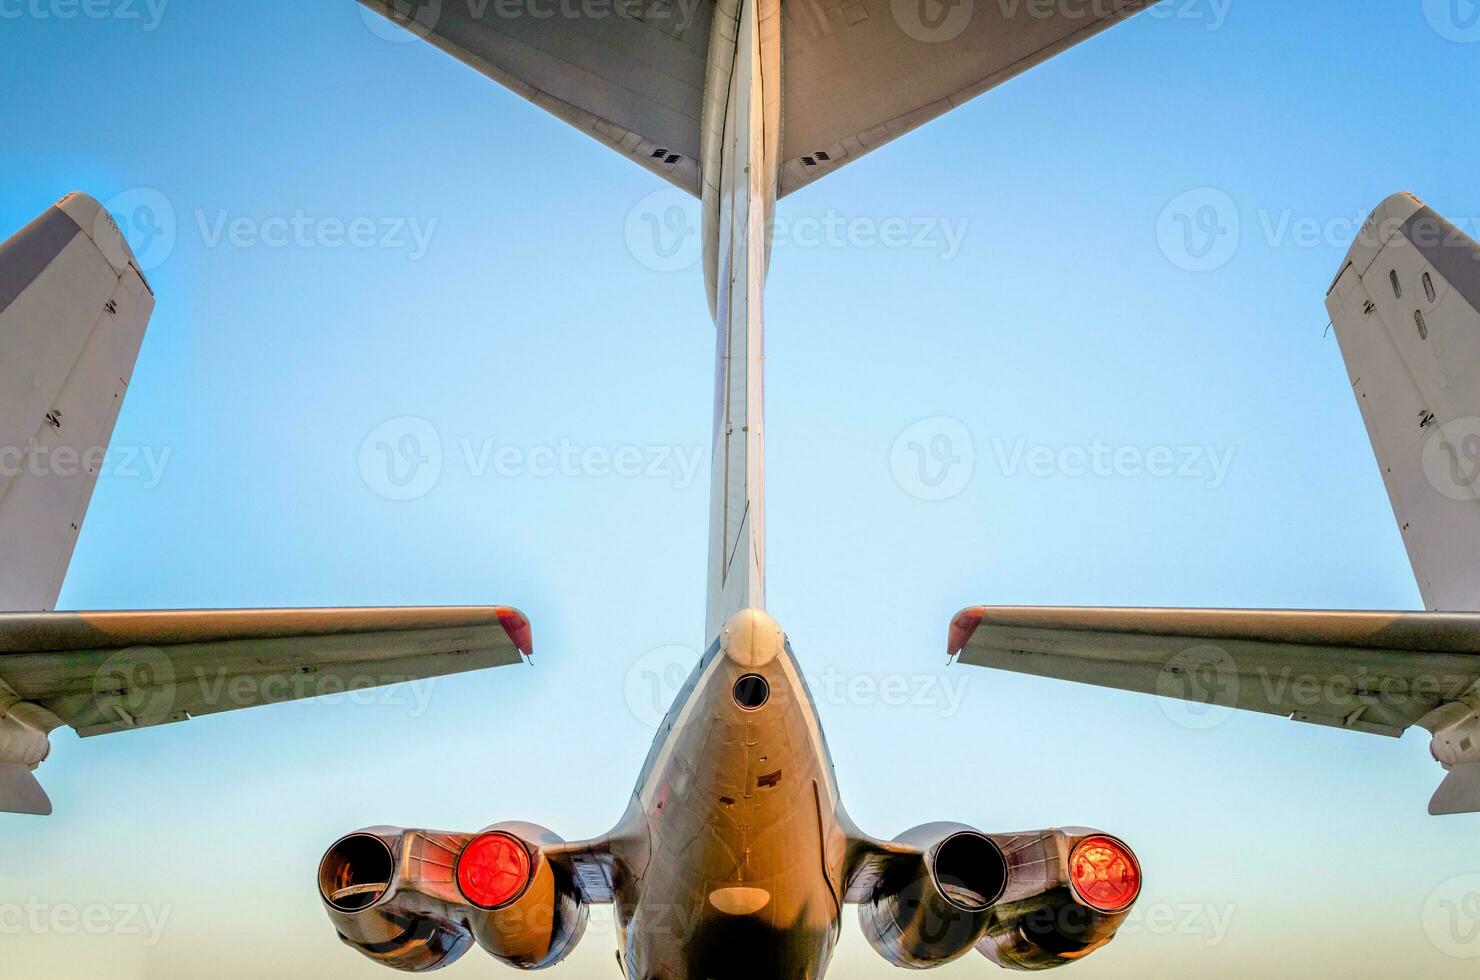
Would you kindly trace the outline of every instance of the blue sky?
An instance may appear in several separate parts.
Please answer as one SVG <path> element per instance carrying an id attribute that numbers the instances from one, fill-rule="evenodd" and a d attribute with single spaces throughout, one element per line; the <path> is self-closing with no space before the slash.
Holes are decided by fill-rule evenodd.
<path id="1" fill-rule="evenodd" d="M 768 296 L 769 601 L 815 682 L 850 812 L 876 835 L 948 818 L 996 831 L 1089 824 L 1127 837 L 1147 865 L 1146 913 L 1113 947 L 1073 969 L 1082 977 L 1470 976 L 1480 945 L 1443 941 L 1445 903 L 1467 893 L 1477 818 L 1428 819 L 1423 808 L 1440 775 L 1419 732 L 1394 742 L 1242 715 L 1210 728 L 1188 727 L 1156 700 L 947 666 L 942 646 L 949 616 L 971 602 L 1415 609 L 1418 598 L 1322 304 L 1358 220 L 1389 192 L 1409 188 L 1473 233 L 1480 206 L 1473 90 L 1480 50 L 1465 1 L 1358 5 L 1171 1 L 1165 12 L 1136 19 L 785 200 Z M 12 975 L 140 978 L 376 976 L 379 971 L 337 944 L 311 887 L 319 853 L 340 834 L 376 822 L 463 830 L 510 818 L 538 821 L 573 839 L 600 834 L 619 816 L 651 737 L 655 692 L 702 644 L 706 509 L 708 444 L 713 337 L 698 269 L 642 244 L 672 202 L 660 181 L 427 46 L 386 41 L 349 1 L 249 5 L 101 0 L 85 15 L 60 0 L 0 0 L 0 232 L 19 228 L 69 189 L 84 189 L 126 213 L 160 300 L 113 443 L 156 463 L 114 473 L 100 485 L 62 599 L 71 609 L 511 602 L 535 623 L 535 664 L 349 703 L 285 705 L 85 743 L 61 732 L 43 776 L 59 811 L 51 821 L 6 820 L 0 846 L 0 906 L 45 913 L 3 939 Z M 403 501 L 376 454 L 412 431 L 440 450 L 439 474 Z M 610 920 L 601 918 L 559 976 L 613 977 Z M 884 977 L 849 913 L 834 976 Z M 546 462 L 592 449 L 641 455 L 642 475 Z M 106 908 L 98 936 L 54 921 L 52 911 Z M 1123 453 L 1113 473 L 1083 473 L 1078 461 L 1100 450 Z M 1182 476 L 1146 472 L 1165 452 L 1194 462 Z M 449 977 L 500 969 L 473 953 Z M 942 972 L 962 978 L 992 969 L 974 957 Z M 912 245 L 878 240 L 903 221 Z"/>

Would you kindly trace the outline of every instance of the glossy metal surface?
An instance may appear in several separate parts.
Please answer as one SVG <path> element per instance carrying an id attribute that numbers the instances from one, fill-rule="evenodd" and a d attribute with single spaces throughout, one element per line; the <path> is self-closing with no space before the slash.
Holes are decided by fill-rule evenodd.
<path id="1" fill-rule="evenodd" d="M 599 840 L 567 844 L 541 828 L 518 824 L 496 825 L 530 843 L 536 879 L 512 906 L 489 914 L 469 904 L 456 888 L 459 852 L 477 835 L 383 830 L 362 832 L 383 839 L 396 855 L 396 877 L 386 882 L 320 875 L 327 910 L 346 942 L 384 963 L 390 957 L 426 968 L 445 965 L 467 948 L 457 937 L 470 937 L 503 961 L 527 967 L 558 962 L 579 940 L 587 903 L 614 903 L 623 968 L 632 980 L 816 980 L 824 975 L 839 934 L 844 903 L 858 901 L 866 935 L 880 953 L 900 966 L 933 967 L 977 950 L 1011 968 L 1035 968 L 1069 962 L 1108 942 L 1127 912 L 1108 917 L 1084 906 L 1070 888 L 1068 857 L 1091 830 L 990 836 L 958 824 L 928 824 L 885 843 L 858 832 L 840 804 L 832 763 L 809 691 L 785 634 L 769 614 L 749 609 L 730 618 L 681 691 L 660 728 L 623 820 Z M 736 682 L 746 677 L 762 677 L 771 694 L 759 708 L 736 700 Z M 401 946 L 414 919 L 429 943 L 414 954 Z M 374 905 L 347 911 L 333 903 L 338 892 L 352 902 L 371 895 Z"/>
<path id="2" fill-rule="evenodd" d="M 538 969 L 558 963 L 572 950 L 584 932 L 588 912 L 586 900 L 572 877 L 569 864 L 546 853 L 564 843 L 542 827 L 506 822 L 477 835 L 377 827 L 351 834 L 329 849 L 319 867 L 320 897 L 343 942 L 374 961 L 402 970 L 418 973 L 451 965 L 475 943 L 490 955 L 517 969 Z M 489 832 L 502 832 L 527 847 L 529 876 L 511 900 L 495 908 L 480 908 L 460 891 L 457 871 L 461 855 L 468 845 Z"/>

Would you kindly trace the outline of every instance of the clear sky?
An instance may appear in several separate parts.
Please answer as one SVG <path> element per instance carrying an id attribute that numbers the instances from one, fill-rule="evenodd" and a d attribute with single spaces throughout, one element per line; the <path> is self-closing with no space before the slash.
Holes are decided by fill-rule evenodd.
<path id="1" fill-rule="evenodd" d="M 948 618 L 972 602 L 1416 609 L 1418 598 L 1322 303 L 1358 220 L 1388 193 L 1409 188 L 1473 233 L 1480 215 L 1477 11 L 1467 1 L 1291 4 L 1171 0 L 1166 11 L 1134 20 L 785 200 L 768 296 L 769 600 L 814 681 L 848 807 L 862 827 L 883 837 L 941 818 L 999 831 L 1090 824 L 1126 837 L 1148 870 L 1141 912 L 1117 943 L 1072 970 L 1080 977 L 1473 977 L 1480 921 L 1466 904 L 1480 818 L 1428 819 L 1424 805 L 1441 776 L 1421 732 L 1397 742 L 1241 715 L 1206 729 L 1153 699 L 957 667 L 943 656 Z M 535 663 L 354 702 L 294 704 L 91 741 L 61 732 L 42 775 L 59 811 L 52 820 L 0 819 L 0 956 L 6 976 L 162 980 L 381 976 L 337 941 L 312 888 L 320 852 L 340 834 L 374 823 L 471 830 L 504 818 L 538 821 L 573 839 L 601 834 L 623 811 L 670 678 L 702 644 L 713 335 L 698 267 L 651 238 L 647 215 L 668 216 L 666 184 L 426 45 L 396 43 L 366 25 L 355 3 L 0 0 L 0 233 L 9 234 L 69 190 L 84 189 L 123 212 L 160 300 L 114 441 L 138 455 L 101 482 L 61 601 L 68 609 L 510 602 L 535 623 Z M 399 487 L 377 452 L 412 433 L 440 452 L 440 471 Z M 615 978 L 610 916 L 602 915 L 557 978 Z M 863 942 L 850 909 L 833 976 L 893 975 Z M 590 448 L 642 453 L 642 474 L 613 472 Z M 473 977 L 502 970 L 475 951 L 447 975 Z M 1080 461 L 1108 449 L 1127 463 L 1096 474 Z M 1147 472 L 1168 450 L 1189 463 L 1178 476 Z M 973 956 L 941 974 L 979 977 L 994 968 Z M 67 917 L 95 907 L 96 936 Z"/>

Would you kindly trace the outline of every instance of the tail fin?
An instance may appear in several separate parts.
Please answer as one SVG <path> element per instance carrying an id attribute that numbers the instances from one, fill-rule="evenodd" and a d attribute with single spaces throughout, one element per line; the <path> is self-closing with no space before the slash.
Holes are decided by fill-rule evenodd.
<path id="1" fill-rule="evenodd" d="M 54 609 L 154 305 L 154 296 L 114 220 L 99 203 L 83 194 L 71 194 L 0 246 L 0 611 L 41 611 Z"/>
<path id="2" fill-rule="evenodd" d="M 1429 610 L 1480 611 L 1480 245 L 1411 194 L 1399 193 L 1383 202 L 1364 225 L 1327 297 L 1327 305 L 1353 387 L 1425 605 Z"/>
<path id="3" fill-rule="evenodd" d="M 0 812 L 39 816 L 50 816 L 53 811 L 51 801 L 30 767 L 12 763 L 0 763 Z"/>

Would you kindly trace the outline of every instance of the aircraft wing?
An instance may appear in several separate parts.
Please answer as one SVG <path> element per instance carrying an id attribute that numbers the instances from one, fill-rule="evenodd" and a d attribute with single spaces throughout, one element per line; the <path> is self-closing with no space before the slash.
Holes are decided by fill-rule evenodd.
<path id="1" fill-rule="evenodd" d="M 1480 614 L 1138 609 L 1003 608 L 975 607 L 961 612 L 951 624 L 948 652 L 963 663 L 1155 695 L 1203 706 L 1187 715 L 1194 726 L 1212 710 L 1234 708 L 1283 716 L 1298 721 L 1396 738 L 1415 723 L 1435 733 L 1434 754 L 1452 772 L 1449 791 L 1464 783 L 1464 800 L 1435 801 L 1435 813 L 1480 811 L 1480 724 L 1476 686 L 1480 679 Z"/>
<path id="2" fill-rule="evenodd" d="M 698 157 L 713 0 L 597 0 L 586 17 L 564 12 L 581 10 L 580 4 L 562 6 L 557 0 L 526 2 L 499 0 L 408 3 L 404 0 L 359 0 L 367 9 L 390 19 L 549 112 L 608 145 L 690 193 L 699 195 Z"/>
<path id="3" fill-rule="evenodd" d="M 517 663 L 532 652 L 530 627 L 523 615 L 507 607 L 470 608 L 274 610 L 0 614 L 0 811 L 51 812 L 30 773 L 49 753 L 48 733 L 65 724 L 87 737 L 188 720 L 195 716 L 350 691 Z"/>
<path id="4" fill-rule="evenodd" d="M 795 0 L 784 5 L 784 116 L 781 194 L 787 194 L 1155 4 L 1156 0 L 1067 0 L 1052 5 L 1023 0 Z"/>
<path id="5" fill-rule="evenodd" d="M 51 610 L 55 605 L 97 483 L 155 303 L 154 295 L 114 218 L 96 200 L 72 192 L 0 246 L 0 463 L 0 610 Z"/>
<path id="6" fill-rule="evenodd" d="M 1022 0 L 976 3 L 968 0 L 790 0 L 782 6 L 784 139 L 781 194 L 789 193 L 1152 5 L 1157 0 L 1067 0 L 1053 4 Z M 731 73 L 722 65 L 708 65 L 712 32 L 739 15 L 736 0 L 596 0 L 566 4 L 553 0 L 474 0 L 465 4 L 431 0 L 359 0 L 363 4 L 694 195 L 699 195 L 706 92 L 714 88 L 720 105 Z"/>

